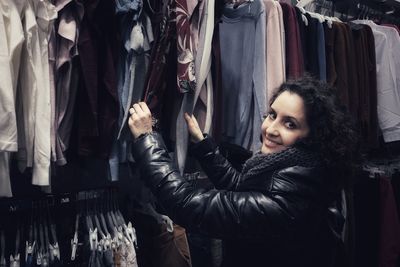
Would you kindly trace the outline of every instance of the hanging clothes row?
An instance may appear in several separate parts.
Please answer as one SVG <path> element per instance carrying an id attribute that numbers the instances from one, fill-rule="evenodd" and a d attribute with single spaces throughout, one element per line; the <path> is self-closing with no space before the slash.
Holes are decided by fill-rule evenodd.
<path id="1" fill-rule="evenodd" d="M 376 148 L 379 144 L 380 130 L 386 142 L 399 140 L 399 111 L 397 42 L 399 38 L 395 28 L 359 21 L 345 23 L 297 8 L 287 3 L 270 0 L 241 1 L 233 4 L 226 3 L 219 10 L 220 2 L 209 1 L 97 1 L 93 3 L 77 0 L 61 1 L 29 1 L 7 0 L 2 2 L 3 14 L 13 14 L 13 28 L 2 28 L 3 40 L 10 40 L 4 47 L 5 60 L 17 58 L 14 63 L 2 64 L 9 74 L 1 87 L 4 104 L 10 117 L 2 120 L 0 143 L 1 186 L 1 196 L 11 196 L 9 177 L 9 164 L 10 152 L 15 152 L 21 170 L 32 167 L 33 173 L 32 184 L 45 186 L 50 184 L 50 165 L 53 161 L 60 165 L 67 164 L 66 151 L 77 151 L 76 155 L 110 159 L 110 180 L 118 180 L 118 164 L 131 159 L 129 145 L 131 139 L 127 123 L 129 107 L 136 101 L 145 100 L 149 105 L 170 148 L 174 148 L 176 161 L 180 171 L 184 170 L 187 155 L 188 135 L 183 116 L 185 112 L 196 115 L 203 131 L 217 137 L 218 141 L 226 141 L 254 151 L 259 148 L 260 126 L 272 92 L 287 78 L 297 78 L 306 71 L 336 87 L 343 103 L 351 112 L 361 131 L 365 148 Z M 34 35 L 25 28 L 29 23 L 36 26 Z M 38 18 L 37 12 L 47 18 L 47 24 Z M 15 48 L 7 45 L 16 42 Z"/>
<path id="2" fill-rule="evenodd" d="M 68 265 L 75 266 L 138 266 L 135 251 L 136 237 L 135 230 L 130 222 L 126 222 L 116 204 L 116 198 L 103 199 L 106 192 L 94 191 L 77 193 L 76 197 L 65 195 L 59 198 L 48 197 L 44 200 L 32 201 L 29 208 L 23 207 L 24 201 L 11 205 L 12 209 L 5 211 L 1 211 L 4 216 L 8 212 L 6 221 L 1 221 L 0 225 L 1 251 L 1 259 L 2 266 L 64 266 Z M 66 216 L 60 218 L 60 212 L 64 212 Z"/>
<path id="3" fill-rule="evenodd" d="M 76 194 L 66 194 L 58 196 L 49 196 L 36 200 L 12 200 L 0 202 L 0 213 L 2 218 L 8 218 L 0 221 L 0 262 L 4 267 L 31 266 L 117 266 L 182 267 L 190 267 L 191 263 L 189 250 L 185 230 L 172 222 L 167 216 L 161 215 L 161 222 L 155 222 L 143 209 L 133 216 L 124 214 L 119 207 L 116 189 L 100 189 L 102 190 L 83 191 Z M 132 222 L 139 227 L 134 228 Z M 129 209 L 128 214 L 133 211 Z"/>

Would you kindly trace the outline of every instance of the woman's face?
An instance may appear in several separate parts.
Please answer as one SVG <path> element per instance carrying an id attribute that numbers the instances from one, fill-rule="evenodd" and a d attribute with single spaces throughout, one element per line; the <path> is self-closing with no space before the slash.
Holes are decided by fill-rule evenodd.
<path id="1" fill-rule="evenodd" d="M 265 154 L 279 152 L 294 144 L 298 139 L 306 137 L 309 132 L 309 127 L 306 118 L 304 102 L 300 96 L 294 93 L 288 91 L 284 91 L 278 96 L 272 104 L 268 113 L 262 125 L 262 143 L 261 152 Z"/>

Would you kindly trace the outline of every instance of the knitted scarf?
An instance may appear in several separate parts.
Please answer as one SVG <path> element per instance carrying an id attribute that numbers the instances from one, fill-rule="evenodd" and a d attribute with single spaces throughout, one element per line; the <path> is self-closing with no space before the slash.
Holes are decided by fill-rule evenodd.
<path id="1" fill-rule="evenodd" d="M 258 175 L 265 172 L 294 166 L 313 167 L 321 164 L 321 159 L 316 153 L 299 148 L 295 147 L 292 147 L 276 153 L 266 154 L 259 152 L 246 161 L 243 167 L 242 172 L 243 178 Z"/>

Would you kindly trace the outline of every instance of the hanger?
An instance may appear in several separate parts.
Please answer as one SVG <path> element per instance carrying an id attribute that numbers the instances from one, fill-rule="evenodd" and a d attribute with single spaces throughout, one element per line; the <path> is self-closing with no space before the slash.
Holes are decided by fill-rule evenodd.
<path id="1" fill-rule="evenodd" d="M 73 238 L 71 241 L 71 261 L 74 261 L 76 257 L 76 254 L 78 245 L 78 241 L 79 223 L 80 218 L 82 215 L 82 201 L 78 198 L 79 194 L 78 195 L 77 193 L 76 198 L 78 202 L 78 211 L 75 218 L 75 229 Z"/>
<path id="2" fill-rule="evenodd" d="M 45 222 L 42 209 L 44 208 L 44 206 L 42 202 L 38 202 L 40 203 L 39 215 L 40 213 L 39 220 L 39 233 L 40 245 L 39 249 L 41 253 L 41 266 L 49 266 L 49 261 L 48 244 L 49 240 L 48 239 L 48 234 L 46 222 Z"/>
<path id="3" fill-rule="evenodd" d="M 296 6 L 300 8 L 303 8 L 307 5 L 313 2 L 315 0 L 297 0 L 297 2 Z"/>
<path id="4" fill-rule="evenodd" d="M 101 204 L 97 205 L 99 206 L 99 212 L 100 222 L 104 230 L 106 236 L 110 236 L 111 237 L 109 229 L 107 226 L 104 214 L 105 207 L 104 209 L 104 207 L 103 194 L 100 199 L 101 200 L 97 202 Z"/>
<path id="5" fill-rule="evenodd" d="M 85 219 L 87 230 L 89 232 L 93 230 L 94 230 L 94 226 L 92 220 L 92 219 L 89 213 L 89 200 L 87 194 L 87 192 L 85 192 L 85 202 L 86 206 Z"/>
<path id="6" fill-rule="evenodd" d="M 297 6 L 297 7 L 299 10 L 300 11 L 302 20 L 306 27 L 307 25 L 308 27 L 309 22 L 308 24 L 308 20 L 306 16 L 304 15 L 307 13 L 305 9 L 303 7 Z"/>
<path id="7" fill-rule="evenodd" d="M 47 233 L 47 237 L 49 240 L 48 246 L 50 259 L 52 262 L 56 259 L 60 260 L 60 250 L 57 239 L 56 230 L 56 226 L 52 219 L 50 215 L 49 207 L 50 205 L 54 206 L 54 200 L 52 197 L 52 203 L 47 202 L 46 205 L 46 218 L 45 216 L 46 223 L 47 227 L 48 225 Z M 48 232 L 50 232 L 50 237 L 52 238 L 49 238 Z"/>
<path id="8" fill-rule="evenodd" d="M 10 255 L 10 267 L 19 267 L 20 265 L 20 251 L 19 253 L 21 234 L 21 228 L 20 223 L 18 218 L 16 233 L 16 237 L 15 250 L 13 255 Z"/>
<path id="9" fill-rule="evenodd" d="M 102 240 L 106 239 L 106 236 L 104 232 L 100 223 L 99 216 L 98 216 L 99 214 L 97 208 L 96 196 L 95 195 L 93 200 L 92 198 L 92 202 L 94 209 L 94 211 L 92 215 L 93 217 L 95 227 L 97 228 Z"/>
<path id="10" fill-rule="evenodd" d="M 103 212 L 104 212 L 104 209 L 100 204 L 103 204 L 103 201 L 99 201 L 101 202 L 96 206 L 98 206 L 99 210 L 98 216 L 100 221 L 100 225 L 101 225 L 104 231 L 105 236 L 104 241 L 104 249 L 107 250 L 111 249 L 112 240 L 110 232 L 108 230 L 107 226 Z M 98 203 L 99 203 L 97 200 L 95 201 Z"/>
<path id="11" fill-rule="evenodd" d="M 76 255 L 78 244 L 78 238 L 79 224 L 79 220 L 80 216 L 81 215 L 77 214 L 75 220 L 75 230 L 73 238 L 71 241 L 71 261 L 74 261 L 76 257 Z"/>
<path id="12" fill-rule="evenodd" d="M 28 227 L 29 227 L 28 232 L 28 240 L 26 240 L 25 247 L 25 262 L 26 262 L 29 256 L 33 256 L 33 254 L 35 247 L 36 243 L 33 237 L 33 233 L 34 229 L 33 224 L 33 201 L 32 204 L 32 208 L 31 221 Z"/>

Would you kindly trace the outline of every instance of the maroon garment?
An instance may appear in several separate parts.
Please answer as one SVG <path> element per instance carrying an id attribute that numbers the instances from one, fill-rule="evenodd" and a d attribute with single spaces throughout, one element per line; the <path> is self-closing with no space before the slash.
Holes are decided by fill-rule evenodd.
<path id="1" fill-rule="evenodd" d="M 358 80 L 358 98 L 359 108 L 356 119 L 359 124 L 358 125 L 362 139 L 363 147 L 370 148 L 377 148 L 379 144 L 378 134 L 379 130 L 377 115 L 376 67 L 375 48 L 374 39 L 372 31 L 368 25 L 356 24 L 350 24 L 354 42 L 354 48 L 356 63 L 356 68 Z"/>
<path id="2" fill-rule="evenodd" d="M 119 113 L 119 104 L 117 92 L 116 64 L 117 54 L 117 32 L 115 16 L 115 1 L 102 1 L 98 0 L 90 1 L 81 1 L 85 11 L 81 24 L 78 43 L 78 48 L 82 73 L 77 102 L 78 102 L 78 115 L 79 119 L 78 126 L 79 130 L 78 143 L 79 154 L 86 156 L 96 156 L 108 159 L 117 125 L 117 121 Z"/>
<path id="3" fill-rule="evenodd" d="M 289 4 L 284 2 L 280 2 L 281 7 L 282 7 L 284 23 L 285 33 L 285 42 L 286 52 L 285 50 L 286 58 L 286 74 L 289 79 L 294 78 L 298 78 L 302 76 L 304 72 L 304 64 L 301 43 L 299 28 L 296 11 L 294 7 Z"/>
<path id="4" fill-rule="evenodd" d="M 357 75 L 355 71 L 354 46 L 350 30 L 346 24 L 334 22 L 331 29 L 325 24 L 326 54 L 327 82 L 331 85 L 337 88 L 338 94 L 342 104 L 348 108 L 353 115 L 356 112 L 358 104 L 351 101 L 357 101 L 354 95 L 356 94 L 354 88 L 357 87 Z"/>
<path id="5" fill-rule="evenodd" d="M 146 81 L 144 100 L 148 105 L 154 117 L 158 119 L 162 118 L 162 113 L 165 93 L 167 86 L 167 80 L 170 74 L 174 72 L 176 77 L 176 56 L 172 60 L 170 54 L 176 54 L 176 34 L 175 13 L 171 11 L 168 15 L 167 9 L 158 13 L 153 21 L 159 27 L 156 27 L 155 36 L 150 62 L 151 62 Z M 174 1 L 170 1 L 170 10 L 174 10 L 173 6 Z"/>
<path id="6" fill-rule="evenodd" d="M 397 260 L 400 255 L 400 227 L 399 216 L 398 218 L 396 203 L 391 183 L 389 179 L 385 177 L 381 177 L 379 180 L 380 194 L 380 229 L 379 252 L 378 260 L 379 264 L 378 267 L 397 267 Z"/>
<path id="7" fill-rule="evenodd" d="M 347 103 L 347 107 L 350 112 L 354 118 L 357 118 L 359 111 L 359 89 L 357 75 L 356 62 L 354 48 L 354 42 L 351 30 L 349 25 L 343 23 L 339 25 L 343 28 L 343 30 L 345 41 L 345 53 L 347 62 L 346 62 L 348 70 L 347 77 L 347 88 L 342 88 L 342 90 L 347 90 L 349 98 Z M 337 66 L 340 67 L 340 65 Z"/>

